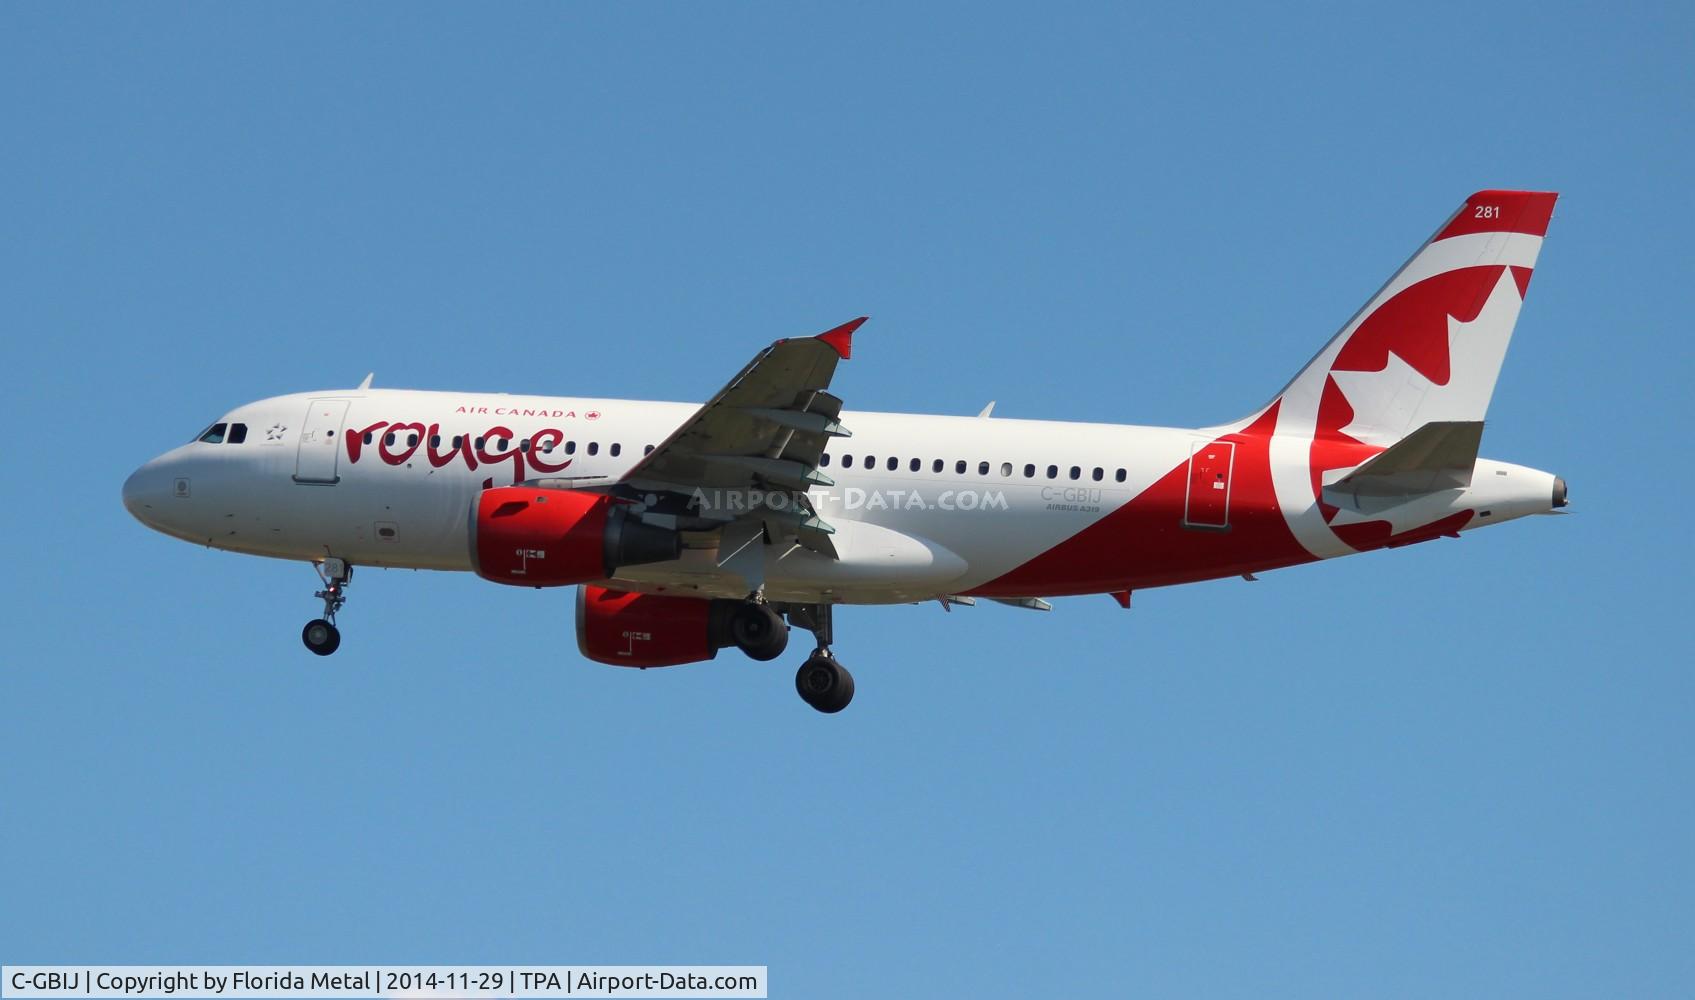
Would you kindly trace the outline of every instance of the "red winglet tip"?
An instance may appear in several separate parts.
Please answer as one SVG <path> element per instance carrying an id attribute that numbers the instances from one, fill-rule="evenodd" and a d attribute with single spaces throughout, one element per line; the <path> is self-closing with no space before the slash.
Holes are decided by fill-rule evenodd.
<path id="1" fill-rule="evenodd" d="M 822 341 L 834 349 L 844 361 L 851 358 L 852 336 L 855 331 L 867 321 L 868 317 L 860 317 L 819 335 L 815 339 Z"/>
<path id="2" fill-rule="evenodd" d="M 1122 608 L 1127 609 L 1131 608 L 1131 598 L 1132 592 L 1129 590 L 1112 592 L 1111 595 Z"/>

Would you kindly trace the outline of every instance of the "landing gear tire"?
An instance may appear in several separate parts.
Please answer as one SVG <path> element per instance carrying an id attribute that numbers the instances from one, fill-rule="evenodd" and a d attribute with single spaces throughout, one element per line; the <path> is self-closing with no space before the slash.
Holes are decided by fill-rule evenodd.
<path id="1" fill-rule="evenodd" d="M 325 588 L 313 595 L 324 601 L 323 617 L 308 622 L 302 631 L 302 641 L 311 652 L 319 656 L 329 656 L 340 647 L 340 635 L 335 623 L 337 613 L 346 602 L 345 590 L 351 579 L 353 567 L 341 558 L 328 557 L 313 564 Z"/>
<path id="2" fill-rule="evenodd" d="M 748 602 L 737 608 L 730 624 L 731 637 L 738 648 L 751 658 L 758 661 L 769 661 L 782 655 L 788 642 L 788 629 L 781 614 L 767 604 Z"/>
<path id="3" fill-rule="evenodd" d="M 816 653 L 801 665 L 796 676 L 796 688 L 802 700 L 819 712 L 833 714 L 845 709 L 854 697 L 854 681 L 851 673 L 829 654 Z"/>
<path id="4" fill-rule="evenodd" d="M 323 619 L 315 619 L 305 625 L 302 632 L 302 641 L 311 652 L 320 656 L 328 656 L 338 649 L 340 642 L 339 630 L 331 623 Z"/>

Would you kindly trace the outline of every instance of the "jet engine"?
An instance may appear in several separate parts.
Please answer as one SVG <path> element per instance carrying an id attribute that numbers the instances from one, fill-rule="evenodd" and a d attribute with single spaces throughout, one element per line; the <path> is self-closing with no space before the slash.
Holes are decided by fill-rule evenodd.
<path id="1" fill-rule="evenodd" d="M 670 666 L 712 659 L 719 648 L 734 644 L 730 624 L 742 602 L 725 600 L 636 593 L 585 585 L 579 588 L 576 613 L 578 645 L 585 657 L 604 664 L 644 668 Z"/>
<path id="2" fill-rule="evenodd" d="M 474 570 L 483 578 L 503 584 L 538 587 L 571 585 L 609 577 L 620 567 L 668 561 L 679 557 L 682 539 L 676 531 L 643 523 L 628 514 L 625 505 L 606 495 L 582 491 L 509 486 L 482 491 L 470 511 L 469 549 Z"/>

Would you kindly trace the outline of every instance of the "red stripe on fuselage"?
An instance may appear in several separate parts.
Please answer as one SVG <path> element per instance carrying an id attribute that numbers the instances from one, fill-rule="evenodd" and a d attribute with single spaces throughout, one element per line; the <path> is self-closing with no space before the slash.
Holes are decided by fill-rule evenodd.
<path id="1" fill-rule="evenodd" d="M 1269 444 L 1280 404 L 1274 404 L 1247 429 L 1215 439 L 1236 444 L 1226 531 L 1186 528 L 1183 523 L 1189 480 L 1189 462 L 1180 463 L 1142 493 L 1082 531 L 1008 573 L 968 592 L 975 596 L 1066 596 L 1184 583 L 1309 562 L 1314 559 L 1292 535 L 1277 502 L 1270 472 Z"/>

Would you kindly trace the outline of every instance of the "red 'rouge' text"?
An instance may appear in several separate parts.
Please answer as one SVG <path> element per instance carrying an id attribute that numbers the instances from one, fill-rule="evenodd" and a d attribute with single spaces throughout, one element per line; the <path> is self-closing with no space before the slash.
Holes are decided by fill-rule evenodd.
<path id="1" fill-rule="evenodd" d="M 379 421 L 360 429 L 348 429 L 344 436 L 349 461 L 356 464 L 365 452 L 367 436 L 372 439 L 377 456 L 390 467 L 408 464 L 421 451 L 432 468 L 440 469 L 460 460 L 469 471 L 509 463 L 513 483 L 527 480 L 526 467 L 542 473 L 557 473 L 570 466 L 573 460 L 567 457 L 558 463 L 551 461 L 551 452 L 564 441 L 564 432 L 556 428 L 541 429 L 523 440 L 510 427 L 495 425 L 478 436 L 463 435 L 443 440 L 439 424 Z"/>

